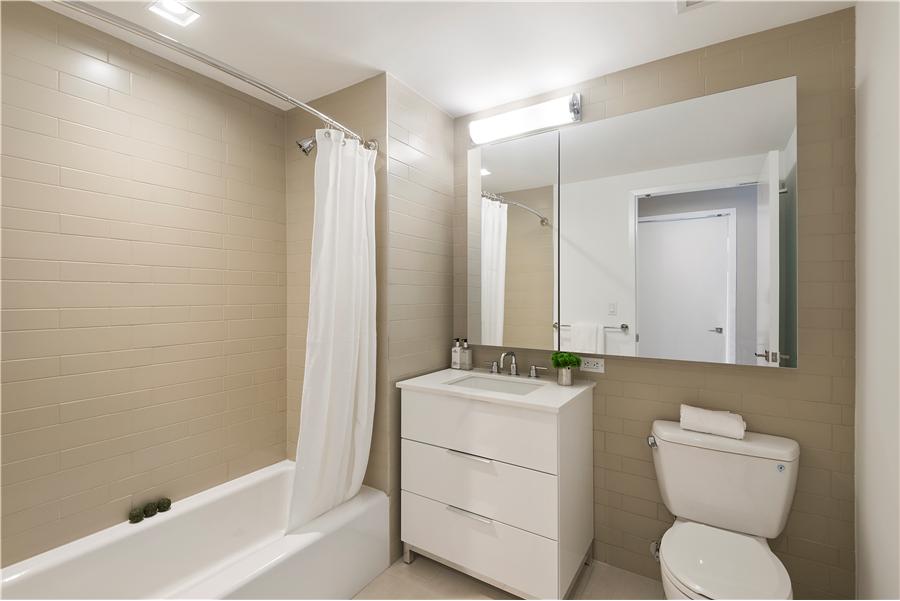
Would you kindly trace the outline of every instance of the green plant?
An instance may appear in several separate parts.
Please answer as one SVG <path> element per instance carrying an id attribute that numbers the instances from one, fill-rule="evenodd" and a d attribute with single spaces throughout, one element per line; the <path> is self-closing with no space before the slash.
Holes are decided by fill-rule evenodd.
<path id="1" fill-rule="evenodd" d="M 172 501 L 168 498 L 163 497 L 157 501 L 158 512 L 165 512 L 169 510 L 171 506 Z"/>
<path id="2" fill-rule="evenodd" d="M 563 368 L 580 367 L 583 360 L 577 355 L 567 352 L 554 352 L 551 356 L 551 360 L 553 367 L 559 369 Z"/>
<path id="3" fill-rule="evenodd" d="M 154 516 L 158 512 L 158 507 L 156 502 L 149 502 L 143 506 L 143 511 L 144 517 L 148 518 Z"/>
<path id="4" fill-rule="evenodd" d="M 132 508 L 129 513 L 129 523 L 137 523 L 143 520 L 144 517 L 142 508 Z"/>

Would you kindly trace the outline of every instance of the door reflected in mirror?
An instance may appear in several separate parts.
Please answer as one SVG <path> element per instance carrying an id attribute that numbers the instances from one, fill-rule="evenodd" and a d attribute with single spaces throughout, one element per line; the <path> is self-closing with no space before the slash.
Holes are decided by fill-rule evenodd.
<path id="1" fill-rule="evenodd" d="M 796 83 L 790 78 L 567 128 L 560 132 L 559 248 L 560 348 L 575 352 L 752 365 L 796 366 Z"/>

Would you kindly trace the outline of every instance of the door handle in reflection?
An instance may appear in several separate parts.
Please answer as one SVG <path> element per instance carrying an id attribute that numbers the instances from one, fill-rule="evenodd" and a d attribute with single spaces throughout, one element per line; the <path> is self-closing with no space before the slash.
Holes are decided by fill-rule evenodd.
<path id="1" fill-rule="evenodd" d="M 718 333 L 720 334 L 723 333 L 723 328 L 721 327 L 716 327 L 716 328 L 708 330 L 709 332 Z"/>

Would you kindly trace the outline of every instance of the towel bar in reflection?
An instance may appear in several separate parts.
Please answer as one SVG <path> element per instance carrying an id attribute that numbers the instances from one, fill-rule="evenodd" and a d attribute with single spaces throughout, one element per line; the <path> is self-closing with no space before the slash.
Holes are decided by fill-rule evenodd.
<path id="1" fill-rule="evenodd" d="M 629 324 L 623 323 L 616 326 L 603 326 L 603 330 L 613 330 L 620 331 L 625 334 L 627 334 L 629 330 Z M 571 328 L 571 324 L 561 324 L 558 322 L 553 322 L 553 329 L 558 330 L 561 328 Z"/>

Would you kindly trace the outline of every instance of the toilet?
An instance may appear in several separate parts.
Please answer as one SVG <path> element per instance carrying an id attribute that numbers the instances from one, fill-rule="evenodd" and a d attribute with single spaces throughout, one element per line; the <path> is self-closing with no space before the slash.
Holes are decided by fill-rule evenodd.
<path id="1" fill-rule="evenodd" d="M 791 582 L 786 569 L 769 547 L 767 540 L 778 536 L 784 528 L 794 495 L 798 473 L 799 444 L 791 439 L 750 432 L 741 440 L 683 430 L 678 422 L 657 420 L 653 423 L 652 434 L 648 439 L 663 501 L 676 520 L 663 536 L 659 548 L 662 582 L 667 599 L 792 599 Z"/>

